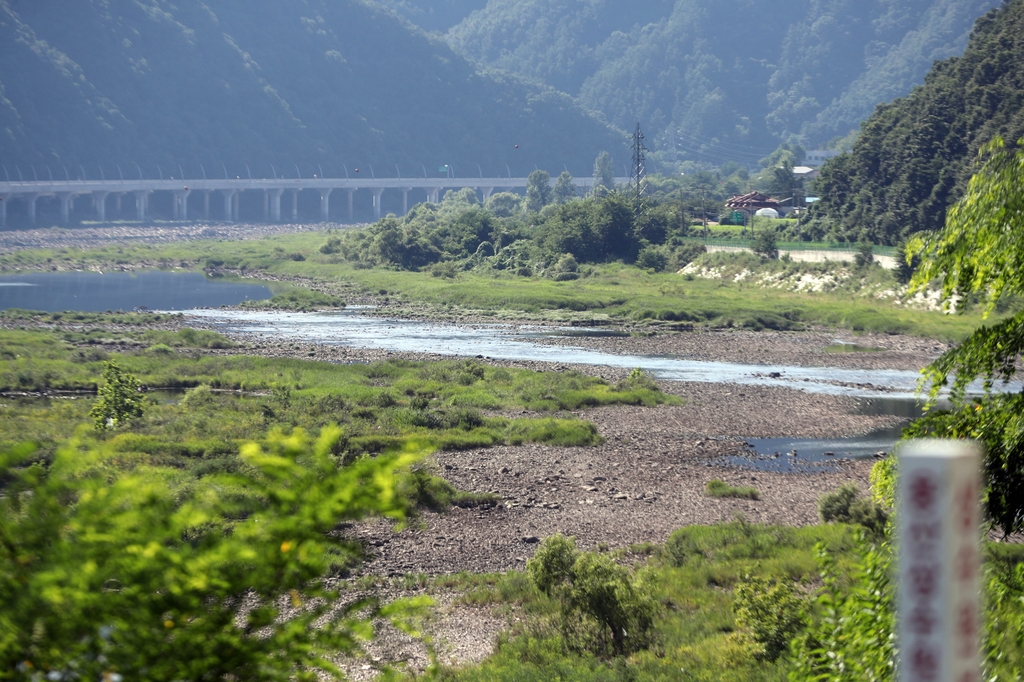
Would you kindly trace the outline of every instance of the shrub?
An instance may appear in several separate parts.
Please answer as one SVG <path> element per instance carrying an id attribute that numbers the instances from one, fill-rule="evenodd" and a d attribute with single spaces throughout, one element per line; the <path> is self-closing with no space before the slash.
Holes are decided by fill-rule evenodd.
<path id="1" fill-rule="evenodd" d="M 757 500 L 759 499 L 759 491 L 751 487 L 740 487 L 732 486 L 718 479 L 712 479 L 706 483 L 706 495 L 719 498 L 735 498 Z"/>
<path id="2" fill-rule="evenodd" d="M 787 651 L 790 640 L 805 626 L 803 603 L 791 582 L 747 575 L 735 590 L 734 610 L 737 625 L 746 630 L 757 645 L 754 656 L 760 660 L 774 661 Z"/>
<path id="3" fill-rule="evenodd" d="M 831 493 L 827 493 L 820 498 L 818 504 L 819 514 L 823 522 L 828 523 L 832 522 L 851 523 L 863 526 L 875 537 L 882 537 L 888 519 L 888 515 L 881 506 L 870 499 L 864 498 L 858 498 L 858 488 L 852 484 L 846 484 Z"/>
<path id="4" fill-rule="evenodd" d="M 669 262 L 668 257 L 663 249 L 649 246 L 642 249 L 638 255 L 636 262 L 637 266 L 643 269 L 653 270 L 655 272 L 661 272 L 665 270 Z"/>
<path id="5" fill-rule="evenodd" d="M 373 634 L 373 618 L 386 617 L 408 628 L 412 601 L 381 606 L 377 599 L 356 600 L 338 609 L 340 595 L 327 579 L 340 563 L 350 564 L 357 556 L 350 542 L 331 533 L 339 519 L 355 520 L 371 515 L 401 519 L 405 506 L 392 487 L 399 472 L 425 454 L 412 450 L 375 459 L 366 458 L 340 470 L 328 454 L 337 431 L 326 428 L 314 445 L 301 432 L 269 434 L 264 449 L 255 443 L 244 444 L 231 486 L 246 490 L 260 506 L 241 518 L 239 506 L 221 485 L 180 486 L 181 471 L 147 466 L 120 472 L 119 455 L 106 446 L 88 448 L 75 441 L 57 452 L 50 466 L 29 465 L 38 455 L 29 446 L 0 454 L 0 479 L 9 483 L 0 505 L 5 550 L 0 555 L 0 668 L 9 679 L 147 680 L 152 681 L 223 679 L 260 681 L 313 679 L 334 672 L 333 656 L 355 651 L 357 638 Z M 252 595 L 252 602 L 244 602 L 239 595 Z"/>
<path id="6" fill-rule="evenodd" d="M 534 556 L 527 563 L 527 572 L 538 589 L 558 603 L 564 644 L 572 650 L 607 655 L 624 656 L 649 646 L 656 606 L 647 586 L 627 569 L 616 564 L 606 555 L 590 552 L 577 552 L 574 539 L 559 534 L 546 539 Z"/>
<path id="7" fill-rule="evenodd" d="M 850 522 L 850 506 L 857 497 L 859 489 L 853 484 L 845 484 L 833 492 L 827 493 L 818 500 L 818 509 L 821 520 L 826 523 L 835 522 Z"/>
<path id="8" fill-rule="evenodd" d="M 856 267 L 861 268 L 871 265 L 874 261 L 873 245 L 869 243 L 866 243 L 859 246 L 854 258 L 854 260 Z"/>
<path id="9" fill-rule="evenodd" d="M 769 259 L 776 259 L 778 256 L 777 242 L 775 232 L 771 229 L 762 229 L 755 237 L 752 244 L 752 249 L 754 253 Z"/>
<path id="10" fill-rule="evenodd" d="M 135 376 L 125 372 L 112 360 L 105 364 L 105 369 L 102 376 L 103 383 L 98 392 L 98 399 L 89 413 L 97 430 L 116 428 L 135 418 L 141 417 L 144 411 L 143 397 L 139 393 L 140 384 Z"/>

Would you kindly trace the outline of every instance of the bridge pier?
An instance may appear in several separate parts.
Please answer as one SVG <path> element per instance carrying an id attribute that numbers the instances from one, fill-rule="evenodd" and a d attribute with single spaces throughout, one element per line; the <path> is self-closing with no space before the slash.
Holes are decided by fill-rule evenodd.
<path id="1" fill-rule="evenodd" d="M 483 201 L 486 202 L 490 197 L 494 191 L 495 187 L 481 187 L 480 189 L 482 193 Z"/>
<path id="2" fill-rule="evenodd" d="M 332 191 L 329 187 L 325 189 L 319 189 L 321 197 L 320 207 L 321 209 L 321 216 L 322 222 L 329 222 L 329 197 Z"/>
<path id="3" fill-rule="evenodd" d="M 204 220 L 208 221 L 210 213 L 210 196 L 211 192 L 208 190 L 204 190 L 203 216 Z"/>
<path id="4" fill-rule="evenodd" d="M 188 212 L 187 207 L 188 197 L 192 190 L 184 189 L 182 190 L 176 190 L 174 193 L 174 220 L 188 220 Z"/>
<path id="5" fill-rule="evenodd" d="M 294 223 L 298 221 L 298 209 L 297 198 L 299 190 L 295 188 L 292 192 L 292 200 L 291 221 Z"/>
<path id="6" fill-rule="evenodd" d="M 430 203 L 438 203 L 440 188 L 426 188 L 427 196 L 427 201 Z"/>
<path id="7" fill-rule="evenodd" d="M 73 202 L 74 194 L 67 192 L 61 192 L 56 194 L 60 202 L 61 220 L 62 224 L 68 224 L 70 217 L 70 212 L 73 207 Z"/>
<path id="8" fill-rule="evenodd" d="M 234 198 L 238 190 L 230 189 L 227 190 L 221 190 L 224 198 L 224 220 L 227 222 L 233 222 L 234 208 Z"/>
<path id="9" fill-rule="evenodd" d="M 137 219 L 144 222 L 147 218 L 148 210 L 148 197 L 151 192 L 148 190 L 139 190 L 133 192 L 135 199 Z"/>
<path id="10" fill-rule="evenodd" d="M 403 197 L 402 204 L 402 213 L 403 217 L 408 214 L 408 194 L 411 188 L 402 188 Z"/>
<path id="11" fill-rule="evenodd" d="M 37 219 L 37 200 L 39 196 L 38 194 L 27 194 L 26 198 L 29 216 L 31 224 L 35 224 Z"/>
<path id="12" fill-rule="evenodd" d="M 232 206 L 233 211 L 232 216 L 232 222 L 239 222 L 240 218 L 240 195 L 243 190 L 239 190 L 234 193 L 233 197 Z"/>
<path id="13" fill-rule="evenodd" d="M 115 211 L 117 218 L 121 218 L 122 200 L 122 193 L 115 193 Z"/>
<path id="14" fill-rule="evenodd" d="M 0 197 L 0 227 L 6 227 L 7 209 L 7 204 L 11 196 L 6 197 Z"/>
<path id="15" fill-rule="evenodd" d="M 274 189 L 266 191 L 268 192 L 270 204 L 270 217 L 273 222 L 281 222 L 281 197 L 284 191 L 283 189 Z"/>
<path id="16" fill-rule="evenodd" d="M 268 222 L 270 217 L 269 194 L 267 190 L 263 190 L 263 221 Z"/>
<path id="17" fill-rule="evenodd" d="M 109 192 L 103 191 L 99 191 L 97 192 L 93 192 L 92 197 L 98 220 L 101 222 L 106 222 L 106 200 Z"/>
<path id="18" fill-rule="evenodd" d="M 348 223 L 350 224 L 354 222 L 353 204 L 354 204 L 353 198 L 355 189 L 348 189 Z"/>
<path id="19" fill-rule="evenodd" d="M 381 217 L 381 196 L 383 192 L 383 188 L 375 188 L 373 191 L 373 201 L 374 217 L 375 221 L 379 221 Z"/>

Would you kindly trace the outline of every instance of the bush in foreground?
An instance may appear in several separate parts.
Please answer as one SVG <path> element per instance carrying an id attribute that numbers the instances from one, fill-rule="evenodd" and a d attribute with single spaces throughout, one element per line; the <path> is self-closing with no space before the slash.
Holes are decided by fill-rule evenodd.
<path id="1" fill-rule="evenodd" d="M 0 479 L 7 482 L 0 509 L 0 677 L 99 680 L 117 675 L 130 680 L 316 680 L 318 671 L 339 674 L 331 659 L 373 634 L 371 618 L 385 617 L 411 632 L 410 615 L 426 601 L 381 604 L 359 599 L 339 608 L 338 593 L 323 581 L 332 568 L 357 560 L 357 548 L 327 533 L 340 522 L 375 514 L 401 520 L 407 503 L 396 493 L 397 474 L 422 456 L 414 449 L 373 459 L 365 458 L 339 470 L 330 453 L 341 431 L 327 427 L 313 444 L 300 429 L 288 436 L 272 431 L 264 449 L 252 442 L 242 447 L 243 466 L 232 476 L 207 477 L 183 488 L 180 471 L 149 466 L 118 474 L 117 451 L 101 447 L 87 449 L 74 442 L 58 451 L 49 467 L 31 463 L 35 451 L 28 445 L 0 455 Z"/>

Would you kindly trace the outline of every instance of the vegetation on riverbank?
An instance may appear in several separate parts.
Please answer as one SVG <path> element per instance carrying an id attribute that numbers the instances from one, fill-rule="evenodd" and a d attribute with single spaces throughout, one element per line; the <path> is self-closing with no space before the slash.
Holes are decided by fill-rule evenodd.
<path id="1" fill-rule="evenodd" d="M 0 255 L 0 270 L 37 269 L 110 269 L 136 267 L 197 269 L 216 261 L 216 271 L 291 280 L 313 287 L 338 301 L 387 301 L 391 314 L 453 318 L 528 319 L 597 324 L 617 323 L 672 328 L 701 327 L 796 330 L 816 325 L 874 332 L 903 333 L 945 340 L 960 340 L 981 323 L 980 314 L 950 316 L 931 311 L 909 309 L 836 286 L 832 291 L 812 293 L 756 286 L 745 280 L 692 278 L 618 263 L 577 265 L 574 280 L 536 275 L 521 276 L 512 271 L 453 270 L 451 277 L 382 267 L 364 268 L 319 249 L 334 236 L 322 233 L 301 233 L 239 242 L 193 242 L 163 245 L 134 245 L 81 251 L 72 249 L 26 251 Z M 742 266 L 747 254 L 707 254 L 717 259 L 732 258 Z M 288 284 L 272 283 L 284 295 Z M 301 262 L 288 256 L 294 253 L 305 254 Z M 311 300 L 296 308 L 315 306 Z M 764 268 L 788 268 L 765 263 Z"/>
<path id="2" fill-rule="evenodd" d="M 507 443 L 540 442 L 562 445 L 591 445 L 601 441 L 592 423 L 557 413 L 601 405 L 623 404 L 652 406 L 679 401 L 664 394 L 640 371 L 616 385 L 575 372 L 544 373 L 488 366 L 473 360 L 434 362 L 393 361 L 352 365 L 235 355 L 203 355 L 198 348 L 229 346 L 230 342 L 214 332 L 149 330 L 142 328 L 119 330 L 85 327 L 80 330 L 0 330 L 0 391 L 8 393 L 0 419 L 0 448 L 28 440 L 41 442 L 43 452 L 53 452 L 59 443 L 73 435 L 78 425 L 88 421 L 93 399 L 80 396 L 19 397 L 18 393 L 95 392 L 107 362 L 114 361 L 148 390 L 145 414 L 134 422 L 130 431 L 116 430 L 109 436 L 122 451 L 145 461 L 180 462 L 190 467 L 231 468 L 238 442 L 259 439 L 269 430 L 303 428 L 313 432 L 331 423 L 342 425 L 345 432 L 337 453 L 342 460 L 399 446 L 412 436 L 435 449 L 463 449 Z M 517 417 L 494 416 L 493 412 L 513 408 L 544 412 L 553 416 Z M 130 349 L 126 352 L 104 351 L 104 342 Z"/>
<path id="3" fill-rule="evenodd" d="M 500 636 L 494 653 L 480 664 L 439 668 L 435 677 L 446 682 L 530 682 L 554 679 L 576 682 L 651 681 L 682 679 L 716 681 L 846 680 L 893 679 L 891 629 L 894 624 L 888 575 L 888 546 L 873 545 L 863 538 L 861 527 L 839 523 L 798 528 L 750 524 L 741 519 L 729 523 L 681 528 L 662 545 L 644 545 L 610 552 L 599 547 L 564 559 L 562 566 L 580 566 L 579 556 L 590 556 L 582 567 L 589 575 L 610 562 L 618 567 L 601 573 L 613 584 L 628 582 L 640 593 L 634 599 L 649 599 L 655 606 L 646 642 L 628 655 L 602 655 L 573 645 L 578 634 L 600 633 L 600 619 L 575 612 L 598 583 L 585 584 L 571 591 L 543 590 L 534 571 L 486 575 L 455 575 L 412 581 L 432 592 L 457 590 L 465 604 L 485 605 L 509 618 L 511 629 Z M 988 680 L 1013 681 L 1024 658 L 1024 624 L 1012 601 L 1024 595 L 1024 546 L 987 542 L 984 553 L 990 629 L 986 640 Z M 834 665 L 846 667 L 847 673 L 825 669 L 810 647 L 817 645 L 840 654 Z M 546 542 L 546 564 L 558 566 L 564 543 L 556 537 Z M 854 658 L 855 648 L 872 646 L 871 654 Z M 866 584 L 882 589 L 880 594 L 869 593 Z"/>

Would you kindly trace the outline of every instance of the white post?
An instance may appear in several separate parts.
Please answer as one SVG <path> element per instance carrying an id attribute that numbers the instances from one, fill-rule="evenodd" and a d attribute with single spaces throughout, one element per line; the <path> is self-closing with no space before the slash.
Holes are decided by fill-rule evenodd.
<path id="1" fill-rule="evenodd" d="M 899 450 L 900 488 L 898 519 L 900 524 L 899 591 L 899 619 L 900 679 L 906 682 L 981 682 L 979 649 L 981 625 L 980 596 L 980 448 L 974 442 L 924 439 L 906 442 Z"/>

